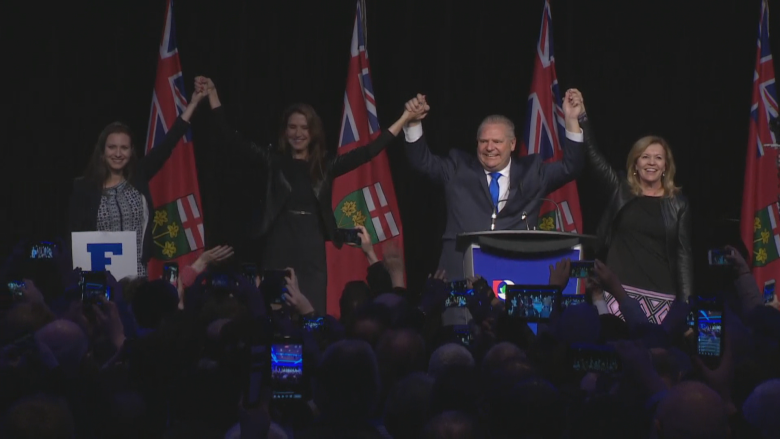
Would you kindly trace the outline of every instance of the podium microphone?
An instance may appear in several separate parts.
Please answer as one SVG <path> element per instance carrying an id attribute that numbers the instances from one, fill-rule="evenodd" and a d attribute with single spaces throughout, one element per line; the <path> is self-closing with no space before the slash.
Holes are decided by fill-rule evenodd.
<path id="1" fill-rule="evenodd" d="M 497 204 L 498 205 L 494 206 L 493 211 L 491 217 L 491 231 L 496 229 L 495 228 L 495 224 L 498 212 L 498 206 L 501 202 L 505 202 L 508 201 L 508 198 L 504 199 L 500 199 Z"/>

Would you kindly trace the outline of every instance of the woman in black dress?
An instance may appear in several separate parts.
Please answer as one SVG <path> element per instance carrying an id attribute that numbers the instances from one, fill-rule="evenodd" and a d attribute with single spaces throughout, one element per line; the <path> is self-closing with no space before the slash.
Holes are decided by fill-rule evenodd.
<path id="1" fill-rule="evenodd" d="M 75 180 L 69 206 L 69 232 L 92 231 L 131 231 L 136 233 L 137 247 L 137 275 L 146 276 L 146 265 L 151 257 L 153 240 L 151 235 L 154 207 L 149 188 L 149 182 L 163 166 L 190 125 L 189 120 L 205 94 L 196 90 L 184 112 L 176 119 L 163 140 L 141 159 L 137 158 L 131 129 L 122 122 L 114 122 L 105 127 L 99 136 L 89 163 L 83 176 Z"/>
<path id="2" fill-rule="evenodd" d="M 690 208 L 686 198 L 673 181 L 676 170 L 672 152 L 666 140 L 657 136 L 647 136 L 640 139 L 634 144 L 628 155 L 625 178 L 620 178 L 597 149 L 586 115 L 579 122 L 584 134 L 590 168 L 608 189 L 611 199 L 599 225 L 597 254 L 625 285 L 668 295 L 685 300 L 691 295 L 693 290 L 692 277 Z M 578 98 L 582 100 L 581 92 L 574 90 Z"/>
<path id="3" fill-rule="evenodd" d="M 264 242 L 262 265 L 263 269 L 283 269 L 291 266 L 295 271 L 301 291 L 309 300 L 318 314 L 326 314 L 327 272 L 325 241 L 332 241 L 339 249 L 342 244 L 336 235 L 336 224 L 332 209 L 332 184 L 334 179 L 368 162 L 382 151 L 398 134 L 406 123 L 414 118 L 424 117 L 407 111 L 388 129 L 368 145 L 331 157 L 326 156 L 325 137 L 321 120 L 312 107 L 306 104 L 295 104 L 288 108 L 283 115 L 277 150 L 263 148 L 243 139 L 228 124 L 214 84 L 209 78 L 197 77 L 196 86 L 208 93 L 211 108 L 224 141 L 236 149 L 247 159 L 255 162 L 263 168 L 266 185 L 263 216 L 250 230 L 250 239 L 262 238 Z"/>

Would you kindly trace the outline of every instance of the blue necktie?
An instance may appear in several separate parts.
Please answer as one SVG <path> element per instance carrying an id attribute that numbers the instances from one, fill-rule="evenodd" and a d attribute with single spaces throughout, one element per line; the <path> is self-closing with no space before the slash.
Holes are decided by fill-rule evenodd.
<path id="1" fill-rule="evenodd" d="M 489 174 L 491 177 L 491 181 L 489 186 L 489 190 L 491 195 L 494 206 L 498 210 L 499 197 L 500 189 L 498 180 L 502 175 L 498 172 L 493 172 Z"/>

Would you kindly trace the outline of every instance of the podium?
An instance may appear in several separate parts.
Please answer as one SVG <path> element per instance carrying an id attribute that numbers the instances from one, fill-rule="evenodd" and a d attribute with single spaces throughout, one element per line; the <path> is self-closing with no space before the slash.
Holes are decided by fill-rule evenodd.
<path id="1" fill-rule="evenodd" d="M 596 236 L 556 231 L 530 230 L 501 230 L 497 231 L 471 232 L 459 234 L 456 239 L 456 249 L 464 253 L 464 272 L 466 276 L 480 275 L 486 280 L 500 299 L 505 300 L 505 285 L 522 284 L 544 285 L 549 283 L 549 267 L 565 257 L 574 260 L 591 259 L 597 240 Z M 572 279 L 563 291 L 564 295 L 584 293 L 584 281 Z"/>

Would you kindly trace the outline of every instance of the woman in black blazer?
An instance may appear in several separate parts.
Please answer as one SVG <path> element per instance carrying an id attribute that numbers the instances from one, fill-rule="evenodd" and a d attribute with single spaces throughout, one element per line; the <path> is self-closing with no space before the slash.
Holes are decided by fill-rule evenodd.
<path id="1" fill-rule="evenodd" d="M 208 92 L 210 105 L 225 143 L 245 159 L 257 163 L 267 181 L 263 214 L 260 220 L 251 226 L 250 238 L 263 240 L 262 263 L 263 269 L 277 269 L 294 268 L 301 291 L 309 300 L 318 314 L 326 314 L 327 272 L 325 241 L 332 241 L 339 249 L 342 244 L 336 235 L 336 224 L 332 209 L 332 184 L 334 179 L 357 168 L 379 154 L 398 134 L 410 119 L 421 116 L 407 111 L 387 130 L 371 143 L 346 153 L 330 157 L 326 156 L 325 136 L 321 120 L 312 107 L 306 104 L 295 104 L 285 111 L 280 129 L 278 149 L 263 148 L 243 139 L 228 124 L 214 84 L 209 78 L 197 77 L 195 83 Z"/>
<path id="2" fill-rule="evenodd" d="M 579 120 L 585 138 L 589 166 L 609 191 L 611 199 L 598 228 L 598 244 L 597 253 L 617 275 L 623 284 L 685 300 L 692 294 L 693 288 L 690 209 L 688 201 L 674 182 L 676 168 L 672 152 L 666 140 L 657 136 L 647 136 L 640 139 L 634 144 L 628 155 L 626 167 L 626 175 L 621 178 L 597 149 L 586 115 Z M 575 90 L 580 100 L 582 99 L 580 92 Z"/>
<path id="3" fill-rule="evenodd" d="M 146 264 L 151 256 L 153 242 L 151 234 L 154 208 L 149 188 L 149 181 L 162 168 L 180 139 L 189 127 L 189 121 L 199 102 L 206 96 L 196 90 L 184 112 L 178 117 L 162 142 L 139 160 L 136 155 L 132 132 L 128 126 L 120 122 L 114 122 L 105 127 L 99 136 L 89 163 L 82 177 L 75 179 L 69 207 L 69 228 L 71 232 L 88 231 L 135 231 L 137 238 L 138 276 L 146 276 Z"/>

